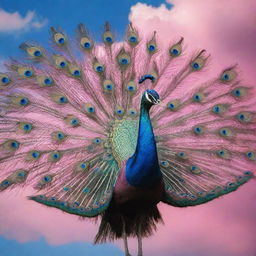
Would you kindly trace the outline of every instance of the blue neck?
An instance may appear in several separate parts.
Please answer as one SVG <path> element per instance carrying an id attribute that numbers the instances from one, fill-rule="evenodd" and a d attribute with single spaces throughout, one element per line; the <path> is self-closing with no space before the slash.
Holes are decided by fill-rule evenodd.
<path id="1" fill-rule="evenodd" d="M 128 160 L 126 164 L 126 178 L 129 184 L 133 186 L 142 187 L 151 187 L 157 184 L 161 179 L 161 172 L 159 166 L 156 145 L 153 130 L 151 123 L 149 114 L 149 110 L 151 106 L 146 105 L 142 102 L 141 104 L 139 126 L 139 131 L 136 149 L 134 155 L 130 158 Z"/>

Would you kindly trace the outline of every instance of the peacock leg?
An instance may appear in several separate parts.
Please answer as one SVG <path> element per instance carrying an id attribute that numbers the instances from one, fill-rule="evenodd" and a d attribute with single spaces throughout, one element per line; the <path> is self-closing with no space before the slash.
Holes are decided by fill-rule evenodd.
<path id="1" fill-rule="evenodd" d="M 125 252 L 125 256 L 131 256 L 129 252 L 128 245 L 127 236 L 126 235 L 125 228 L 125 224 L 123 227 L 123 236 L 124 244 Z"/>
<path id="2" fill-rule="evenodd" d="M 138 256 L 143 256 L 142 245 L 142 238 L 141 231 L 141 227 L 139 227 L 139 231 L 137 236 L 138 238 Z"/>

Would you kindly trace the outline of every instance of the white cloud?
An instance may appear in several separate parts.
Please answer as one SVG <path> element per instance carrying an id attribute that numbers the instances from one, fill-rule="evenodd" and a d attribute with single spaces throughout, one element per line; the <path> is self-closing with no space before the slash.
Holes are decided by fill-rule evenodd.
<path id="1" fill-rule="evenodd" d="M 47 24 L 47 19 L 43 18 L 39 18 L 36 14 L 35 11 L 28 11 L 24 17 L 21 16 L 19 12 L 10 13 L 2 9 L 0 9 L 0 32 L 2 33 L 6 33 L 16 31 L 22 31 L 27 30 L 31 28 L 40 28 Z"/>

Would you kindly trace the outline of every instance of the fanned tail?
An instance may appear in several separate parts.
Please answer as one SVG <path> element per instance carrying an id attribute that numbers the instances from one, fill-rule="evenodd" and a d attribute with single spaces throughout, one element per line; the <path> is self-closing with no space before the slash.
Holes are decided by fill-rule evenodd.
<path id="1" fill-rule="evenodd" d="M 202 83 L 196 82 L 196 78 L 204 75 L 203 69 L 207 64 L 207 56 L 203 50 L 197 54 L 179 71 L 168 77 L 167 71 L 164 72 L 155 88 L 163 93 L 163 104 L 164 108 L 154 109 L 153 116 L 154 129 L 156 137 L 161 169 L 164 178 L 166 195 L 163 201 L 171 205 L 181 207 L 202 204 L 222 195 L 232 192 L 249 180 L 254 177 L 256 154 L 256 127 L 255 88 L 246 84 L 239 79 L 236 65 L 223 70 L 220 75 Z"/>
<path id="2" fill-rule="evenodd" d="M 47 50 L 35 43 L 25 42 L 20 47 L 29 57 L 21 61 L 12 60 L 7 64 L 9 71 L 0 75 L 0 192 L 19 186 L 32 185 L 40 194 L 30 198 L 36 201 L 75 214 L 92 217 L 104 212 L 110 204 L 116 180 L 119 174 L 120 163 L 128 159 L 134 152 L 137 133 L 138 111 L 142 92 L 147 89 L 155 89 L 159 94 L 165 108 L 155 106 L 150 113 L 156 138 L 159 162 L 165 183 L 166 195 L 163 201 L 174 206 L 184 206 L 201 204 L 234 190 L 254 176 L 256 158 L 256 126 L 255 89 L 240 80 L 236 66 L 231 66 L 225 69 L 219 74 L 203 83 L 197 82 L 205 76 L 204 70 L 209 61 L 209 56 L 205 50 L 198 51 L 188 59 L 183 50 L 184 38 L 171 42 L 169 49 L 160 49 L 157 40 L 157 34 L 153 30 L 151 38 L 145 38 L 131 23 L 128 27 L 124 42 L 115 42 L 114 34 L 107 22 L 102 36 L 103 44 L 96 44 L 85 27 L 81 23 L 77 30 L 77 40 L 73 41 L 61 29 L 51 28 L 52 50 Z M 77 50 L 82 52 L 78 57 Z"/>

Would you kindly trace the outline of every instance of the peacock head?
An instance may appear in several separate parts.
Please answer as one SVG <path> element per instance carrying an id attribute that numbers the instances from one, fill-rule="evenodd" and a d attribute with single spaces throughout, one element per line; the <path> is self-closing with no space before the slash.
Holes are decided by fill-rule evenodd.
<path id="1" fill-rule="evenodd" d="M 149 89 L 145 91 L 142 97 L 142 103 L 149 107 L 151 107 L 153 105 L 159 104 L 160 102 L 160 98 L 158 94 L 155 90 Z"/>

